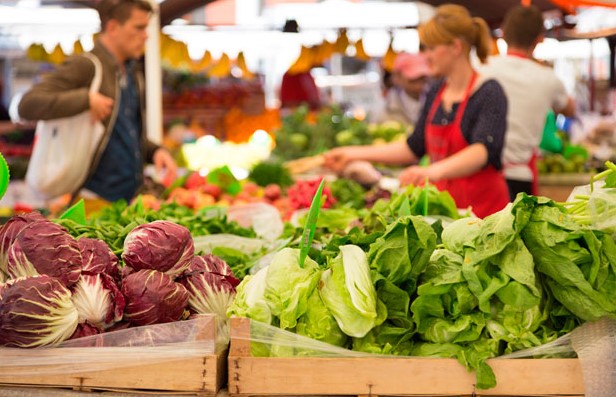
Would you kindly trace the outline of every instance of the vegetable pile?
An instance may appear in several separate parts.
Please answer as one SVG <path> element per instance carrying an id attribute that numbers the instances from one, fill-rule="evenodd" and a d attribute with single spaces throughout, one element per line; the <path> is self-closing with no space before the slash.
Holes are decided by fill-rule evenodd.
<path id="1" fill-rule="evenodd" d="M 484 219 L 462 218 L 451 208 L 447 199 L 433 199 L 435 213 L 451 215 L 443 229 L 439 222 L 427 223 L 430 218 L 409 213 L 422 210 L 422 197 L 437 194 L 428 188 L 412 190 L 404 199 L 394 197 L 381 212 L 371 230 L 354 228 L 342 234 L 320 234 L 303 267 L 298 262 L 299 250 L 288 248 L 277 253 L 270 266 L 244 279 L 228 312 L 229 316 L 243 316 L 334 345 L 358 351 L 383 354 L 457 358 L 466 367 L 477 371 L 477 387 L 483 389 L 494 387 L 497 381 L 486 360 L 503 354 L 544 344 L 569 332 L 582 323 L 606 316 L 616 318 L 616 244 L 610 234 L 582 226 L 561 206 L 545 198 L 522 195 L 505 209 Z M 276 344 L 276 336 L 256 335 L 258 342 L 252 345 L 254 355 L 279 356 L 311 354 L 309 349 Z"/>
<path id="2" fill-rule="evenodd" d="M 224 314 L 239 282 L 225 262 L 211 255 L 195 256 L 192 236 L 187 228 L 171 221 L 159 220 L 145 223 L 130 229 L 126 234 L 118 257 L 104 240 L 85 236 L 76 239 L 62 226 L 46 219 L 37 213 L 13 216 L 0 230 L 0 286 L 0 346 L 29 348 L 56 345 L 67 339 L 109 332 L 115 329 L 176 321 L 186 318 L 191 314 L 217 313 L 222 316 L 218 324 L 223 338 L 228 336 Z"/>

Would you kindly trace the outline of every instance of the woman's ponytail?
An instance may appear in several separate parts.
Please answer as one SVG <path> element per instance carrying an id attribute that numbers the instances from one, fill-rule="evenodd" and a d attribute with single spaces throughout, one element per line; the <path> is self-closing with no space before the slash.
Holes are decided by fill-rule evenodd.
<path id="1" fill-rule="evenodd" d="M 475 30 L 475 37 L 474 44 L 476 51 L 477 56 L 482 63 L 486 63 L 488 57 L 491 53 L 492 47 L 492 39 L 490 31 L 488 26 L 484 19 L 477 17 L 473 17 L 472 19 Z"/>

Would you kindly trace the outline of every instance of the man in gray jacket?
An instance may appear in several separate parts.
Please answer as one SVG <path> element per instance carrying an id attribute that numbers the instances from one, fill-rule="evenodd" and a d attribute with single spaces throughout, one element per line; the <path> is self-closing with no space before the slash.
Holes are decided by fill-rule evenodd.
<path id="1" fill-rule="evenodd" d="M 73 116 L 89 109 L 93 120 L 101 121 L 106 128 L 108 142 L 84 185 L 85 189 L 108 201 L 123 199 L 129 201 L 137 192 L 143 182 L 143 171 L 145 162 L 153 162 L 159 172 L 165 172 L 167 178 L 173 179 L 178 168 L 169 152 L 148 141 L 145 129 L 145 109 L 144 78 L 137 61 L 143 55 L 147 36 L 146 29 L 153 9 L 147 0 L 101 0 L 97 7 L 101 21 L 101 32 L 91 53 L 99 59 L 102 66 L 102 82 L 99 92 L 89 94 L 89 87 L 94 76 L 95 68 L 93 62 L 84 56 L 71 56 L 54 71 L 44 76 L 41 82 L 30 89 L 23 97 L 19 105 L 19 116 L 29 120 L 45 120 Z"/>

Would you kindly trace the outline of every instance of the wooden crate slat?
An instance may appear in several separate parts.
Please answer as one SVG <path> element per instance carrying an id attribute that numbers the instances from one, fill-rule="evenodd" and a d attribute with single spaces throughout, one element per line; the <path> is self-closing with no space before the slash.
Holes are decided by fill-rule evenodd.
<path id="1" fill-rule="evenodd" d="M 63 375 L 33 376 L 13 376 L 5 379 L 0 373 L 0 383 L 14 384 L 52 385 L 61 387 L 90 388 L 111 388 L 157 390 L 208 391 L 215 395 L 217 389 L 217 369 L 219 365 L 216 355 L 207 357 L 169 361 L 153 364 L 147 364 L 131 367 L 123 367 L 93 372 L 76 372 Z M 12 374 L 18 371 L 11 369 Z"/>
<path id="2" fill-rule="evenodd" d="M 118 364 L 117 368 L 103 368 L 99 370 L 86 372 L 76 364 L 63 366 L 63 373 L 50 375 L 32 375 L 37 372 L 45 373 L 46 366 L 41 365 L 37 371 L 32 366 L 14 367 L 6 367 L 4 372 L 12 375 L 4 375 L 0 370 L 0 385 L 28 385 L 47 386 L 80 390 L 98 389 L 107 390 L 114 389 L 130 391 L 146 390 L 151 391 L 197 392 L 201 395 L 214 395 L 226 384 L 227 374 L 227 360 L 228 350 L 216 354 L 206 354 L 202 357 L 176 357 L 157 362 L 133 363 L 122 365 Z M 205 316 L 197 318 L 203 320 L 199 324 L 196 340 L 215 340 L 215 323 Z M 70 363 L 70 354 L 84 355 L 78 351 L 83 348 L 59 348 L 42 350 L 37 353 L 43 357 L 58 356 Z M 91 350 L 92 354 L 96 354 L 96 348 L 85 348 Z"/>
<path id="3" fill-rule="evenodd" d="M 489 390 L 475 390 L 475 372 L 468 372 L 456 359 L 424 358 L 384 358 L 380 357 L 340 358 L 293 357 L 283 358 L 251 357 L 249 339 L 250 319 L 231 319 L 231 346 L 229 358 L 229 396 L 268 395 L 353 395 L 426 396 L 430 395 L 449 396 L 469 395 L 494 396 L 584 396 L 584 388 L 581 367 L 578 359 L 496 359 L 488 360 L 497 378 L 497 386 Z"/>

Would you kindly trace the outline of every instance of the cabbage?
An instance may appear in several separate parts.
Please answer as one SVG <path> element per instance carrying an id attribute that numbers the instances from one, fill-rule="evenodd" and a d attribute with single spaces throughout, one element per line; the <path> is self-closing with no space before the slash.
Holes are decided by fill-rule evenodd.
<path id="1" fill-rule="evenodd" d="M 106 274 L 98 274 L 94 275 L 86 274 L 82 274 L 79 281 L 74 288 L 72 299 L 75 306 L 79 314 L 79 323 L 88 322 L 101 329 L 106 329 L 122 319 L 125 305 L 125 299 L 112 278 Z"/>
<path id="2" fill-rule="evenodd" d="M 182 318 L 189 299 L 189 295 L 185 287 L 175 281 L 168 275 L 159 271 L 143 269 L 131 274 L 124 279 L 122 285 L 122 293 L 126 300 L 124 319 L 138 326 L 177 321 Z"/>
<path id="3" fill-rule="evenodd" d="M 186 274 L 178 280 L 187 290 L 189 294 L 188 306 L 191 311 L 198 314 L 205 314 L 212 313 L 217 315 L 217 338 L 227 343 L 229 339 L 229 332 L 226 312 L 235 295 L 235 286 L 239 284 L 239 280 L 235 278 L 229 266 L 221 259 L 215 256 L 209 254 L 202 256 L 195 256 Z"/>
<path id="4" fill-rule="evenodd" d="M 160 220 L 137 226 L 128 234 L 124 242 L 122 257 L 125 264 L 136 270 L 148 269 L 155 270 L 165 273 L 174 278 L 180 275 L 188 268 L 194 255 L 194 244 L 189 230 L 185 227 L 169 221 Z"/>
<path id="5" fill-rule="evenodd" d="M 17 215 L 13 216 L 4 224 L 0 230 L 0 280 L 2 277 L 2 273 L 8 273 L 7 268 L 7 264 L 8 250 L 13 241 L 23 228 L 29 224 L 38 221 L 45 221 L 45 218 L 39 212 L 32 212 L 30 213 Z"/>
<path id="6" fill-rule="evenodd" d="M 49 221 L 38 221 L 27 224 L 15 238 L 8 251 L 7 269 L 10 277 L 15 278 L 45 274 L 56 278 L 69 288 L 79 280 L 82 264 L 82 258 L 78 243 L 63 227 Z"/>
<path id="7" fill-rule="evenodd" d="M 55 345 L 71 337 L 78 325 L 78 313 L 71 299 L 71 293 L 60 281 L 47 275 L 40 275 L 31 277 L 14 279 L 6 283 L 0 292 L 0 346 L 19 347 L 25 348 Z"/>
<path id="8" fill-rule="evenodd" d="M 264 297 L 266 285 L 266 280 L 268 268 L 264 267 L 255 274 L 246 276 L 242 281 L 237 288 L 237 294 L 227 311 L 227 317 L 246 317 L 263 323 L 272 324 L 272 314 L 267 302 Z"/>
<path id="9" fill-rule="evenodd" d="M 340 247 L 340 254 L 330 262 L 330 268 L 322 273 L 319 292 L 323 301 L 334 317 L 345 334 L 358 338 L 364 337 L 370 330 L 384 320 L 377 316 L 377 294 L 370 277 L 370 270 L 366 254 L 360 247 L 353 245 L 345 245 Z"/>
<path id="10" fill-rule="evenodd" d="M 315 289 L 320 277 L 320 269 L 315 261 L 307 257 L 303 269 L 299 264 L 300 249 L 285 248 L 275 254 L 271 263 L 267 268 L 267 276 L 265 280 L 265 288 L 264 297 L 273 315 L 278 316 L 280 320 L 280 328 L 285 329 L 294 328 L 297 323 L 297 319 L 306 312 L 308 299 L 310 295 Z"/>
<path id="11" fill-rule="evenodd" d="M 120 275 L 117 257 L 109 247 L 103 240 L 84 237 L 77 240 L 82 256 L 82 274 L 88 274 L 92 275 L 104 273 L 110 276 L 118 282 L 120 279 Z"/>

